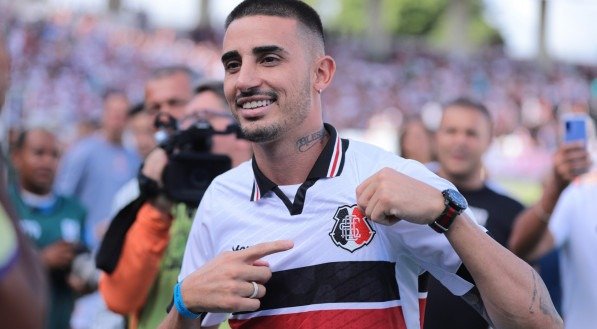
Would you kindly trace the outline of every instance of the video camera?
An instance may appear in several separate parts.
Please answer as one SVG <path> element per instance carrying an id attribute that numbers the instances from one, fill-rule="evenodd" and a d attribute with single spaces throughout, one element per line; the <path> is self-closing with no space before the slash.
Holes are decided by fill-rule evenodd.
<path id="1" fill-rule="evenodd" d="M 191 208 L 197 207 L 207 188 L 213 179 L 231 168 L 231 160 L 227 155 L 211 154 L 212 138 L 215 135 L 236 134 L 240 139 L 241 135 L 238 125 L 234 124 L 229 125 L 225 131 L 216 131 L 206 120 L 199 120 L 185 130 L 178 130 L 175 118 L 158 116 L 155 123 L 159 131 L 156 135 L 160 147 L 164 149 L 168 155 L 168 163 L 164 169 L 162 177 L 164 191 L 171 200 L 185 203 Z"/>

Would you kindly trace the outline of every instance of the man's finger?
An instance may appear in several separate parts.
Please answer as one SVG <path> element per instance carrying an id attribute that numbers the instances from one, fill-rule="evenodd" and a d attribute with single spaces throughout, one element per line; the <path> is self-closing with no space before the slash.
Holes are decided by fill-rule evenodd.
<path id="1" fill-rule="evenodd" d="M 268 255 L 288 250 L 293 248 L 293 242 L 289 240 L 278 240 L 276 241 L 268 242 L 257 244 L 246 249 L 239 251 L 235 252 L 235 255 L 240 257 L 244 259 L 248 264 L 253 264 L 257 260 Z"/>

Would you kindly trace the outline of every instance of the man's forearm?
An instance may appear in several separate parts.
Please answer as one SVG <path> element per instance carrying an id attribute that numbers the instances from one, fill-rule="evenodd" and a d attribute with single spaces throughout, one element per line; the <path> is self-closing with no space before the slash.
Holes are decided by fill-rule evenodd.
<path id="1" fill-rule="evenodd" d="M 555 310 L 547 290 L 539 276 L 530 266 L 503 247 L 481 230 L 465 215 L 460 215 L 446 234 L 448 239 L 471 274 L 482 296 L 484 304 L 493 323 L 499 328 L 563 328 L 562 320 Z"/>

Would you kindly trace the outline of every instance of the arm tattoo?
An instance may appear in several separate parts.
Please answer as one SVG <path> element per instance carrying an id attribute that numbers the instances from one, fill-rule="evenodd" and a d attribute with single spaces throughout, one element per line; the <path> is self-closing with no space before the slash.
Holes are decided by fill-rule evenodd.
<path id="1" fill-rule="evenodd" d="M 323 128 L 319 131 L 303 137 L 299 138 L 296 143 L 296 146 L 299 152 L 304 152 L 308 150 L 315 145 L 317 141 L 322 140 L 326 136 L 326 132 L 325 128 Z"/>
<path id="2" fill-rule="evenodd" d="M 530 314 L 535 314 L 535 303 L 538 302 L 539 308 L 543 315 L 549 316 L 552 321 L 557 324 L 562 325 L 562 320 L 555 308 L 550 298 L 540 293 L 542 292 L 538 289 L 542 288 L 543 292 L 547 290 L 543 283 L 537 276 L 536 272 L 531 268 L 531 272 L 533 279 L 533 288 L 532 295 L 531 304 L 528 309 Z"/>
<path id="3" fill-rule="evenodd" d="M 490 327 L 495 327 L 493 324 L 485 307 L 479 291 L 476 286 L 472 288 L 472 289 L 462 296 L 463 301 L 464 300 L 475 310 L 487 321 Z"/>

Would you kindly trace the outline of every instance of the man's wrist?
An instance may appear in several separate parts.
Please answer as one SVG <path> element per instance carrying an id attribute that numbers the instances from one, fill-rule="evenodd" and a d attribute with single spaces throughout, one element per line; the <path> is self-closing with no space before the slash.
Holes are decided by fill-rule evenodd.
<path id="1" fill-rule="evenodd" d="M 174 204 L 165 194 L 161 193 L 158 194 L 158 195 L 151 198 L 148 201 L 153 207 L 161 212 L 161 213 L 170 217 L 172 212 L 172 209 Z"/>

